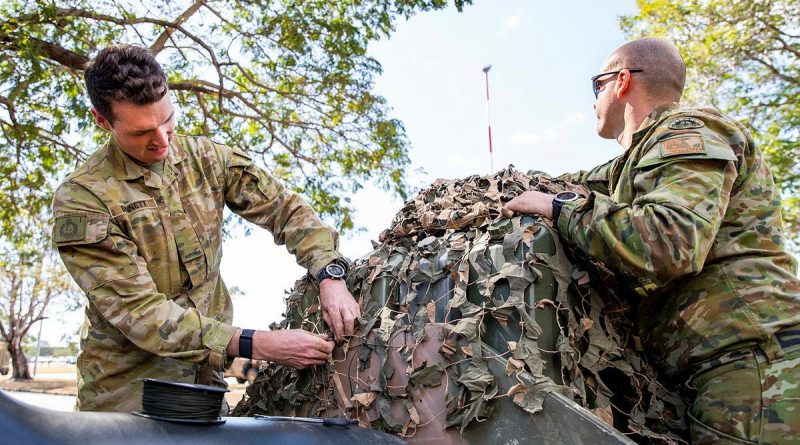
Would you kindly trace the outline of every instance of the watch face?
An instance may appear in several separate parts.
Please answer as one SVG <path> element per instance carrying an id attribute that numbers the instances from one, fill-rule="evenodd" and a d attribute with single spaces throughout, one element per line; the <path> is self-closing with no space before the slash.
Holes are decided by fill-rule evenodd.
<path id="1" fill-rule="evenodd" d="M 555 199 L 560 200 L 558 201 L 566 202 L 574 200 L 578 198 L 578 194 L 574 192 L 568 191 L 564 191 L 566 192 L 561 192 L 556 195 Z"/>
<path id="2" fill-rule="evenodd" d="M 341 265 L 334 263 L 328 264 L 325 268 L 325 270 L 330 277 L 335 278 L 341 278 L 345 276 L 345 269 Z"/>

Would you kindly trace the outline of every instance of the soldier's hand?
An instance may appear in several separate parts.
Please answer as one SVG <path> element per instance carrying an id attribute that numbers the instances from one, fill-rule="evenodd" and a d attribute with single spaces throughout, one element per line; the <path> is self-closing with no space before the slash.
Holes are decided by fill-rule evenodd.
<path id="1" fill-rule="evenodd" d="M 344 337 L 353 335 L 355 328 L 355 323 L 361 314 L 359 305 L 347 289 L 346 284 L 343 280 L 325 279 L 320 284 L 320 299 L 323 310 L 323 319 L 333 331 L 335 339 L 339 344 L 346 338 Z"/>
<path id="2" fill-rule="evenodd" d="M 300 369 L 325 363 L 331 355 L 334 345 L 333 341 L 329 340 L 327 335 L 316 335 L 301 329 L 294 329 L 290 330 L 266 331 L 257 331 L 253 338 L 253 358 L 269 360 L 276 363 Z"/>
<path id="3" fill-rule="evenodd" d="M 536 191 L 526 191 L 510 201 L 505 205 L 504 209 L 524 214 L 537 214 L 552 220 L 552 203 L 554 195 L 544 193 Z"/>

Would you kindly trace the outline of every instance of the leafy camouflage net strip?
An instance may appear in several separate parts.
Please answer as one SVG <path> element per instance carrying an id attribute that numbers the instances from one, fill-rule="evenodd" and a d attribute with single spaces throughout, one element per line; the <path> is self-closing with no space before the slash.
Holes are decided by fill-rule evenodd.
<path id="1" fill-rule="evenodd" d="M 557 237 L 544 237 L 553 227 L 549 222 L 529 216 L 507 218 L 500 214 L 503 204 L 524 191 L 535 190 L 553 193 L 567 189 L 586 196 L 587 189 L 539 174 L 521 174 L 510 167 L 490 177 L 473 176 L 457 181 L 439 180 L 405 204 L 368 256 L 355 262 L 347 285 L 361 304 L 360 336 L 346 344 L 334 360 L 346 360 L 348 348 L 357 348 L 357 371 L 338 372 L 336 362 L 302 371 L 274 365 L 266 366 L 232 414 L 237 415 L 336 415 L 361 419 L 363 425 L 411 437 L 422 424 L 414 399 L 408 396 L 421 387 L 446 386 L 446 425 L 463 431 L 473 422 L 491 418 L 496 399 L 510 397 L 521 408 L 533 414 L 540 410 L 547 392 L 559 392 L 576 401 L 613 426 L 643 442 L 683 443 L 686 431 L 683 403 L 677 392 L 663 385 L 641 351 L 629 316 L 635 308 L 613 288 L 619 277 L 601 265 L 583 259 L 572 262 Z M 321 333 L 329 330 L 322 320 L 317 287 L 307 278 L 297 282 L 287 301 L 286 319 L 273 329 L 292 327 Z M 439 360 L 433 364 L 414 362 L 415 349 L 430 335 L 430 326 L 439 326 Z M 505 359 L 507 376 L 529 372 L 535 383 L 523 379 L 505 392 L 498 391 L 497 376 L 489 372 L 489 360 Z M 406 373 L 406 388 L 392 388 L 396 373 Z M 380 372 L 364 379 L 361 372 L 373 366 L 376 356 Z M 391 366 L 389 356 L 398 352 L 406 367 Z M 390 407 L 400 401 L 406 411 L 400 419 Z M 410 338 L 396 347 L 398 335 Z"/>

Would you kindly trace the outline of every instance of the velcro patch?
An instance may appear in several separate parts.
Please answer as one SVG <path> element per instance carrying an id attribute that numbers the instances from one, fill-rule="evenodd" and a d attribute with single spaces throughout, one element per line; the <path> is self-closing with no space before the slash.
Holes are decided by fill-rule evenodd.
<path id="1" fill-rule="evenodd" d="M 54 240 L 56 243 L 80 240 L 84 239 L 86 232 L 87 219 L 86 216 L 76 215 L 67 215 L 67 216 L 56 217 L 54 231 Z"/>
<path id="2" fill-rule="evenodd" d="M 678 130 L 685 129 L 691 129 L 703 127 L 704 123 L 698 119 L 691 117 L 680 117 L 668 123 L 668 128 Z"/>
<path id="3" fill-rule="evenodd" d="M 660 144 L 661 157 L 667 157 L 691 154 L 705 154 L 706 150 L 702 136 L 696 135 L 685 135 L 675 137 L 662 141 Z"/>

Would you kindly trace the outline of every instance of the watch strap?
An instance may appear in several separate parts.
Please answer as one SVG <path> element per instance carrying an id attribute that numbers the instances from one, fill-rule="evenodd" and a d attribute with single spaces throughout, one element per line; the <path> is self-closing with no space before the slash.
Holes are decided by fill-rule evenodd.
<path id="1" fill-rule="evenodd" d="M 556 224 L 558 223 L 558 222 L 563 204 L 563 202 L 559 200 L 555 199 L 553 199 L 552 204 L 552 222 Z"/>
<path id="2" fill-rule="evenodd" d="M 250 359 L 252 358 L 252 354 L 253 338 L 255 330 L 251 329 L 244 329 L 241 333 L 239 339 L 239 356 Z"/>
<path id="3" fill-rule="evenodd" d="M 579 198 L 579 196 L 577 193 L 570 191 L 565 191 L 556 194 L 553 199 L 552 204 L 552 222 L 558 225 L 558 221 L 562 208 L 565 203 L 573 201 Z M 561 197 L 565 195 L 569 197 Z"/>

